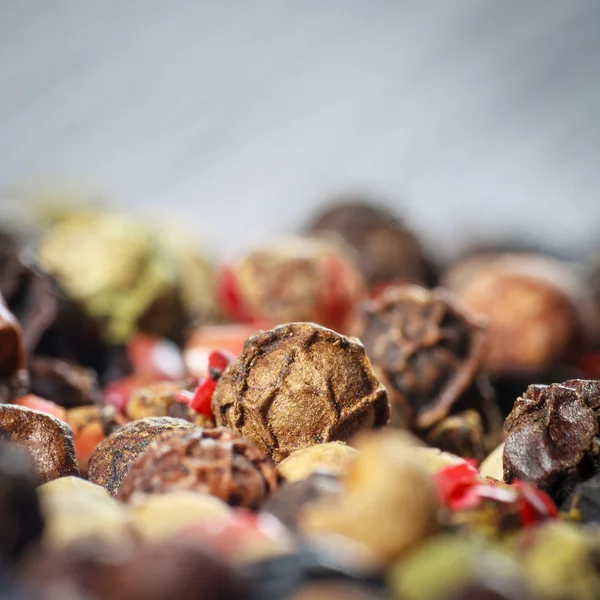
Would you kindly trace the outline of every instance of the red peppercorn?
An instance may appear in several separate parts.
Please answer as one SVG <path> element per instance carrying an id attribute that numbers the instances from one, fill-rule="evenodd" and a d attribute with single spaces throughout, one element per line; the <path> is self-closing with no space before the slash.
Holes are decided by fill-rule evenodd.
<path id="1" fill-rule="evenodd" d="M 559 514 L 556 506 L 550 497 L 544 492 L 538 488 L 518 480 L 512 483 L 512 487 L 520 491 L 520 517 L 522 524 L 526 527 L 540 522 L 550 518 L 558 518 Z"/>
<path id="2" fill-rule="evenodd" d="M 235 357 L 229 352 L 225 350 L 216 350 L 211 352 L 208 358 L 208 375 L 201 380 L 192 397 L 189 401 L 189 407 L 201 414 L 214 419 L 214 414 L 211 406 L 212 398 L 216 385 L 222 374 L 228 365 Z M 178 400 L 183 400 L 187 398 L 187 394 L 178 394 Z"/>

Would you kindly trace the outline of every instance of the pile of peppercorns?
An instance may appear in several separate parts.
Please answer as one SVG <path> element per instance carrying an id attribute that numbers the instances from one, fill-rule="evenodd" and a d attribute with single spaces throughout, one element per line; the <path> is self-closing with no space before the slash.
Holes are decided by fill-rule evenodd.
<path id="1" fill-rule="evenodd" d="M 404 223 L 384 208 L 350 197 L 319 214 L 301 233 L 260 246 L 228 264 L 214 265 L 184 236 L 146 226 L 122 215 L 87 208 L 57 213 L 33 241 L 9 230 L 0 234 L 0 593 L 3 598 L 98 600 L 235 599 L 298 600 L 341 598 L 419 600 L 501 599 L 600 600 L 600 380 L 600 270 L 511 244 L 477 247 L 445 265 L 435 262 Z"/>

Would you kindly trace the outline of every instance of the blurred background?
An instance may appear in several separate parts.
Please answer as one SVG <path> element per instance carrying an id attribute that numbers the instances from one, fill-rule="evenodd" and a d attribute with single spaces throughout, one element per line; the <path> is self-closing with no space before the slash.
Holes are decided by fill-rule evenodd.
<path id="1" fill-rule="evenodd" d="M 132 211 L 184 219 L 216 252 L 229 254 L 277 231 L 296 229 L 329 195 L 343 191 L 364 191 L 388 199 L 440 254 L 463 245 L 472 237 L 501 236 L 507 231 L 571 255 L 586 253 L 595 247 L 600 219 L 599 159 L 600 155 L 600 76 L 600 3 L 594 0 L 560 2 L 508 0 L 501 2 L 466 0 L 418 2 L 358 0 L 271 0 L 211 2 L 141 0 L 137 1 L 20 0 L 0 3 L 0 179 L 2 215 L 19 213 L 22 186 L 69 188 L 106 196 L 109 201 Z"/>

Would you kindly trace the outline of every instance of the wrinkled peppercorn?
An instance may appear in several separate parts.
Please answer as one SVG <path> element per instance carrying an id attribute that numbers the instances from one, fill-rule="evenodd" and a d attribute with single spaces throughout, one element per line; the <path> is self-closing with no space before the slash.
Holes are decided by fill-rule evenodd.
<path id="1" fill-rule="evenodd" d="M 135 492 L 150 493 L 164 493 L 186 490 L 211 494 L 232 505 L 255 509 L 278 487 L 278 477 L 275 467 L 266 455 L 241 436 L 225 428 L 207 429 L 198 428 L 190 431 L 179 431 L 163 434 L 150 444 L 131 466 L 120 487 L 119 496 L 120 500 L 128 500 Z"/>
<path id="2" fill-rule="evenodd" d="M 376 378 L 363 347 L 358 341 L 311 323 L 292 323 L 259 333 L 249 338 L 240 357 L 231 363 L 217 384 L 212 400 L 212 404 L 217 423 L 238 431 L 266 452 L 276 461 L 281 461 L 294 451 L 320 443 L 338 440 L 345 441 L 363 428 L 379 428 L 387 423 L 390 409 L 386 391 Z"/>
<path id="3" fill-rule="evenodd" d="M 575 485 L 600 472 L 600 453 L 597 440 L 599 430 L 598 419 L 600 411 L 600 381 L 571 380 L 560 384 L 529 386 L 524 395 L 516 400 L 513 410 L 505 422 L 506 438 L 503 457 L 504 481 L 509 482 L 519 479 L 533 483 L 549 493 L 560 505 L 571 493 Z"/>
<path id="4" fill-rule="evenodd" d="M 0 438 L 16 445 L 28 452 L 32 459 L 40 484 L 57 478 L 69 475 L 79 475 L 79 471 L 76 458 L 72 430 L 65 422 L 48 414 L 15 405 L 0 405 Z"/>
<path id="5" fill-rule="evenodd" d="M 361 270 L 371 287 L 390 282 L 408 282 L 426 285 L 434 285 L 436 278 L 436 269 L 412 232 L 393 214 L 385 208 L 367 203 L 361 197 L 351 197 L 339 201 L 316 216 L 308 227 L 309 231 L 315 233 L 330 233 L 339 235 L 345 242 L 355 249 Z"/>
<path id="6" fill-rule="evenodd" d="M 379 298 L 365 303 L 353 328 L 353 334 L 362 340 L 376 373 L 386 386 L 397 422 L 409 428 L 422 437 L 434 426 L 450 415 L 473 409 L 480 415 L 486 438 L 485 445 L 495 447 L 501 421 L 493 393 L 482 370 L 485 347 L 485 334 L 483 326 L 476 318 L 463 310 L 455 301 L 452 295 L 441 289 L 430 290 L 410 285 L 389 287 Z M 455 453 L 460 449 L 450 445 L 442 448 Z"/>
<path id="7" fill-rule="evenodd" d="M 92 482 L 103 486 L 114 496 L 118 495 L 119 489 L 126 474 L 134 460 L 141 454 L 152 441 L 165 432 L 175 430 L 186 430 L 193 429 L 194 425 L 181 419 L 166 417 L 148 417 L 128 424 L 118 429 L 97 446 L 89 461 L 88 472 L 88 479 Z"/>

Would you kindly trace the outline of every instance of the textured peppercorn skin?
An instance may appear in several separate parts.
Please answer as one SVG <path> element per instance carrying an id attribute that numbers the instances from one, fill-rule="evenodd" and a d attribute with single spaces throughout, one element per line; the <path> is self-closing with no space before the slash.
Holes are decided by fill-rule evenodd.
<path id="1" fill-rule="evenodd" d="M 499 421 L 495 401 L 486 389 L 487 380 L 481 371 L 485 350 L 485 334 L 483 323 L 462 309 L 450 294 L 441 289 L 428 290 L 411 284 L 387 288 L 380 297 L 364 304 L 352 329 L 352 334 L 362 340 L 377 375 L 387 388 L 392 406 L 405 426 L 418 432 L 428 429 L 449 415 L 470 408 L 475 408 L 482 414 L 486 428 L 490 429 L 491 421 Z"/>
<path id="2" fill-rule="evenodd" d="M 238 434 L 225 428 L 207 429 L 198 428 L 190 431 L 172 431 L 163 434 L 153 441 L 131 466 L 120 488 L 119 499 L 127 500 L 135 493 L 167 493 L 186 490 L 213 495 L 233 506 L 257 509 L 278 486 L 278 476 L 275 466 L 265 453 Z"/>
<path id="3" fill-rule="evenodd" d="M 390 409 L 386 390 L 376 378 L 363 346 L 359 341 L 311 323 L 290 323 L 250 337 L 245 344 L 241 356 L 230 364 L 217 384 L 212 401 L 212 407 L 218 425 L 226 426 L 241 433 L 278 462 L 287 457 L 291 452 L 320 443 L 338 440 L 346 441 L 361 429 L 382 427 L 389 421 Z"/>
<path id="4" fill-rule="evenodd" d="M 75 453 L 73 433 L 69 425 L 59 419 L 47 414 L 16 405 L 0 405 L 0 438 L 16 445 L 28 452 L 32 459 L 38 479 L 40 484 L 65 476 L 79 476 L 79 470 Z"/>
<path id="5" fill-rule="evenodd" d="M 149 417 L 129 423 L 115 431 L 102 442 L 98 446 L 90 458 L 88 470 L 88 480 L 104 487 L 114 496 L 118 495 L 119 489 L 126 474 L 134 460 L 140 455 L 153 440 L 166 431 L 194 429 L 195 425 L 182 419 L 166 417 Z"/>
<path id="6" fill-rule="evenodd" d="M 516 400 L 513 410 L 505 421 L 506 438 L 503 456 L 504 481 L 509 483 L 516 479 L 527 481 L 545 490 L 560 504 L 569 496 L 575 485 L 600 472 L 600 447 L 598 443 L 600 406 L 600 381 L 570 380 L 560 384 L 529 386 L 524 395 Z"/>

